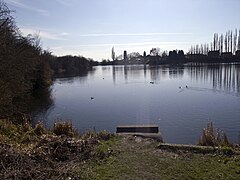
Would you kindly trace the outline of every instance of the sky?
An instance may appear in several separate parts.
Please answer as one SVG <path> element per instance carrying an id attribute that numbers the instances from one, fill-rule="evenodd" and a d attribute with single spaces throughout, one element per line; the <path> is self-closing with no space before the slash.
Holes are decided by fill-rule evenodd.
<path id="1" fill-rule="evenodd" d="M 19 28 L 24 35 L 33 34 L 39 34 L 43 48 L 50 50 L 53 54 L 58 56 L 67 55 L 80 55 L 100 61 L 103 59 L 111 59 L 111 50 L 113 46 L 116 54 L 117 55 L 123 54 L 124 49 L 128 52 L 139 52 L 141 55 L 145 51 L 149 53 L 152 48 L 158 47 L 162 50 L 182 49 L 186 52 L 189 50 L 191 45 L 212 42 L 213 33 L 224 33 L 228 30 L 240 29 L 239 17 L 240 19 L 240 0 L 3 0 L 11 10 L 15 10 L 13 15 Z"/>

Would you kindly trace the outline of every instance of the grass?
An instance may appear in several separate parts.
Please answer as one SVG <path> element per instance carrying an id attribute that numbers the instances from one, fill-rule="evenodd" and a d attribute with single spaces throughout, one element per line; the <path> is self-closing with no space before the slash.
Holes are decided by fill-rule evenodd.
<path id="1" fill-rule="evenodd" d="M 240 179 L 240 159 L 239 155 L 231 156 L 221 154 L 210 153 L 208 154 L 194 153 L 190 151 L 176 151 L 164 150 L 157 148 L 158 146 L 156 142 L 150 142 L 143 140 L 140 141 L 135 139 L 124 138 L 115 139 L 115 142 L 109 146 L 112 151 L 111 155 L 104 161 L 98 164 L 89 165 L 91 171 L 91 175 L 88 174 L 87 180 L 88 179 L 96 178 L 94 179 Z"/>
<path id="2" fill-rule="evenodd" d="M 111 138 L 110 136 L 108 140 L 104 138 L 105 140 L 106 141 L 102 141 L 96 149 L 96 151 L 95 151 L 97 156 L 99 159 L 100 160 L 104 159 L 110 156 L 113 152 L 112 148 L 116 143 L 118 139 L 116 136 L 112 136 Z M 100 132 L 102 138 L 103 135 L 102 132 L 101 134 Z M 105 132 L 104 133 L 105 135 Z"/>

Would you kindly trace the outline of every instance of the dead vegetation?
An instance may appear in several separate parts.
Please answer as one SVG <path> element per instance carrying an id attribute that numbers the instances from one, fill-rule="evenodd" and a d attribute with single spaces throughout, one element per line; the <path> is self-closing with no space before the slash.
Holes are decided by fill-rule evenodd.
<path id="1" fill-rule="evenodd" d="M 216 136 L 214 133 L 213 123 L 211 122 L 210 121 L 207 125 L 207 128 L 204 128 L 202 132 L 202 136 L 200 137 L 199 142 L 198 144 L 202 146 L 228 146 L 228 147 L 232 146 L 228 139 L 227 134 L 222 131 L 219 129 L 216 130 Z"/>
<path id="2" fill-rule="evenodd" d="M 113 135 L 105 132 L 96 133 L 90 132 L 81 136 L 76 133 L 70 122 L 55 124 L 53 130 L 47 130 L 42 123 L 38 123 L 33 129 L 29 124 L 16 125 L 6 120 L 0 120 L 0 179 L 71 179 L 78 179 L 81 177 L 76 175 L 71 171 L 75 166 L 79 166 L 79 164 L 83 163 L 87 160 L 98 158 L 95 150 L 97 146 L 101 141 L 110 139 Z"/>

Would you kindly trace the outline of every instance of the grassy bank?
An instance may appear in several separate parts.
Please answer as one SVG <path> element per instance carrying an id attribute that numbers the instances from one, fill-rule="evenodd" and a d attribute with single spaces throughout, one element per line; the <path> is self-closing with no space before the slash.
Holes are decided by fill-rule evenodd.
<path id="1" fill-rule="evenodd" d="M 45 129 L 43 125 L 39 124 L 34 128 L 26 123 L 16 125 L 6 120 L 0 120 L 0 179 L 240 179 L 240 163 L 239 148 L 235 146 L 229 147 L 210 147 L 196 146 L 176 145 L 160 143 L 152 139 L 132 136 L 119 136 L 110 134 L 106 132 L 94 133 L 90 132 L 85 134 L 80 135 L 75 131 L 70 123 L 58 123 L 50 130 Z"/>
<path id="2" fill-rule="evenodd" d="M 202 151 L 202 147 L 197 146 L 193 148 L 176 147 L 173 145 L 167 148 L 159 145 L 159 143 L 149 139 L 145 139 L 138 137 L 123 137 L 116 139 L 116 141 L 110 145 L 109 149 L 113 150 L 111 156 L 107 158 L 99 164 L 90 164 L 92 171 L 91 175 L 89 179 L 95 178 L 98 179 L 240 179 L 240 157 L 238 154 L 237 149 L 222 148 L 217 151 L 212 151 L 210 146 L 210 150 Z M 228 153 L 233 152 L 235 153 Z"/>

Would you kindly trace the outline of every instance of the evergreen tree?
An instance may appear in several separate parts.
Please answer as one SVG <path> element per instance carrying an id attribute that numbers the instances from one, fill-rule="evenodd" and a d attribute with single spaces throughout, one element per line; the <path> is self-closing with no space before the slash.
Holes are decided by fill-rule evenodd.
<path id="1" fill-rule="evenodd" d="M 112 47 L 112 52 L 111 56 L 113 61 L 115 60 L 115 54 L 114 47 Z"/>

